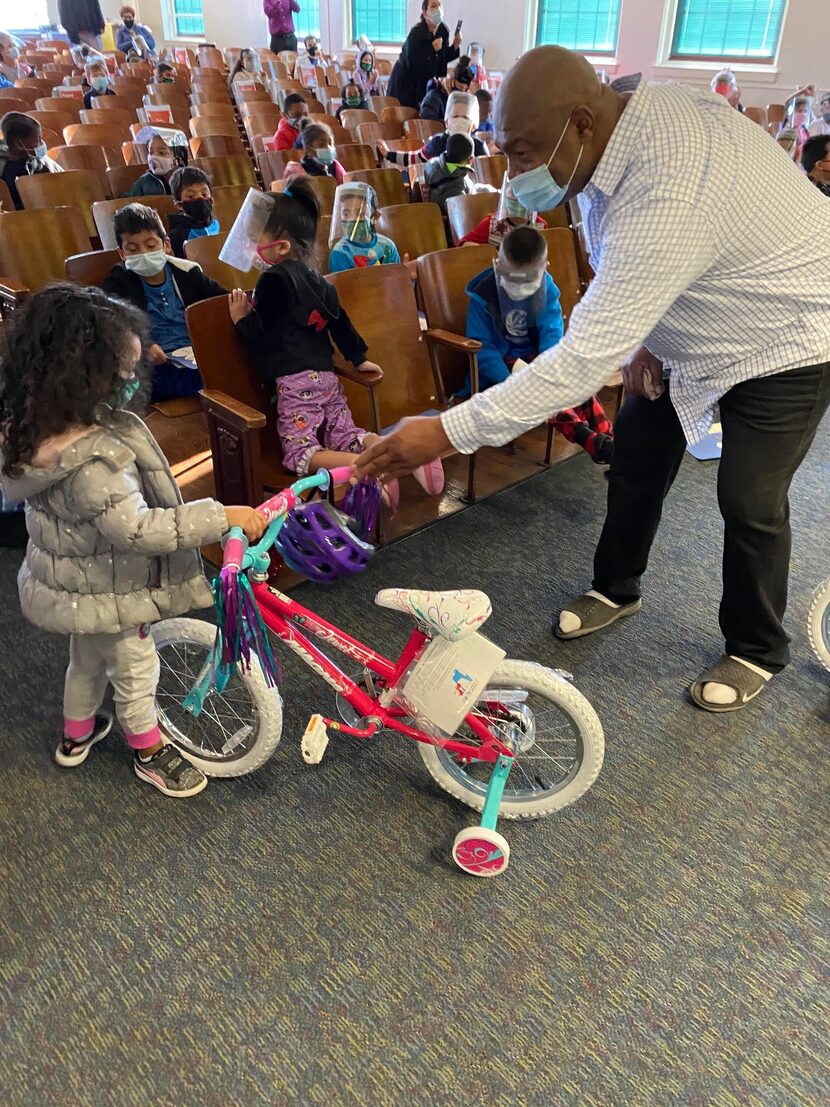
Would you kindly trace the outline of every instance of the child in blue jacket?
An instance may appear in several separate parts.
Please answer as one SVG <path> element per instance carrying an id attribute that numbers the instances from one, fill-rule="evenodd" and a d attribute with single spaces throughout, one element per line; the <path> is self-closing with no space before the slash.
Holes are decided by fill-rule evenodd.
<path id="1" fill-rule="evenodd" d="M 478 355 L 479 389 L 484 390 L 507 379 L 517 361 L 532 362 L 537 355 L 553 347 L 561 340 L 564 328 L 559 291 L 547 269 L 547 242 L 534 226 L 519 226 L 504 236 L 496 264 L 474 277 L 466 289 L 469 300 L 466 335 L 482 344 Z M 599 401 L 595 395 L 583 405 L 553 415 L 551 421 L 567 440 L 582 446 L 597 464 L 609 464 L 613 451 L 613 430 Z M 462 400 L 470 395 L 470 377 L 458 396 Z"/>

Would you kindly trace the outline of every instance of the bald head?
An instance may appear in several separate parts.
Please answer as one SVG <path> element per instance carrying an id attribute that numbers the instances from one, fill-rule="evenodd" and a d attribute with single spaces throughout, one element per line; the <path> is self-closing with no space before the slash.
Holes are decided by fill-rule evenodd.
<path id="1" fill-rule="evenodd" d="M 505 76 L 497 100 L 494 120 L 496 144 L 508 155 L 510 177 L 547 163 L 559 143 L 549 167 L 553 177 L 563 184 L 574 174 L 568 197 L 581 190 L 595 169 L 626 101 L 601 82 L 592 65 L 580 54 L 555 46 L 543 46 L 524 54 Z"/>

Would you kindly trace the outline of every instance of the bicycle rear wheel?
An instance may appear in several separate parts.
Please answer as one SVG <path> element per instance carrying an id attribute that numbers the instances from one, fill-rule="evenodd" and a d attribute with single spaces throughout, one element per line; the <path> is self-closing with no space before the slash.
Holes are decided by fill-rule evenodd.
<path id="1" fill-rule="evenodd" d="M 172 741 L 206 776 L 229 777 L 247 774 L 259 767 L 272 755 L 280 739 L 282 724 L 282 701 L 277 689 L 268 687 L 257 657 L 253 654 L 250 672 L 234 672 L 222 693 L 211 692 L 207 697 L 201 712 L 197 717 L 183 707 L 183 701 L 204 671 L 215 639 L 216 627 L 199 620 L 183 618 L 163 621 L 153 625 L 153 636 L 160 662 L 160 676 L 156 699 L 160 723 Z"/>
<path id="2" fill-rule="evenodd" d="M 472 713 L 485 719 L 492 732 L 514 752 L 514 760 L 499 809 L 499 817 L 514 819 L 544 817 L 576 801 L 590 788 L 603 766 L 604 740 L 600 720 L 586 698 L 567 680 L 541 665 L 507 658 L 499 667 Z M 418 743 L 418 748 L 431 776 L 445 790 L 478 812 L 482 810 L 493 763 L 474 761 L 466 764 L 445 747 Z M 465 722 L 454 737 L 477 745 L 479 740 Z"/>
<path id="3" fill-rule="evenodd" d="M 808 632 L 811 645 L 816 655 L 825 668 L 830 672 L 830 577 L 824 583 L 817 588 L 813 595 L 808 621 Z"/>

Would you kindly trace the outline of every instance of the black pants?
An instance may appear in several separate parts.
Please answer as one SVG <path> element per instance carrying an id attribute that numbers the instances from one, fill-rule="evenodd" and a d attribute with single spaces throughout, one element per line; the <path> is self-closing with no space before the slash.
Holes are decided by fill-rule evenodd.
<path id="1" fill-rule="evenodd" d="M 296 35 L 293 33 L 275 34 L 271 36 L 270 49 L 274 54 L 278 54 L 283 51 L 287 51 L 296 52 L 298 43 Z"/>
<path id="2" fill-rule="evenodd" d="M 725 525 L 720 626 L 726 641 L 726 652 L 753 662 L 775 673 L 789 663 L 789 638 L 781 625 L 786 607 L 791 541 L 788 492 L 794 474 L 808 451 L 830 399 L 830 361 L 735 385 L 720 401 L 723 446 L 718 475 L 718 501 Z M 595 556 L 593 588 L 619 603 L 630 602 L 640 596 L 640 583 L 662 512 L 663 502 L 675 478 L 685 451 L 685 438 L 667 391 L 657 402 L 629 395 L 615 423 L 615 450 L 609 478 L 607 516 Z M 693 518 L 689 520 L 688 542 L 697 541 Z"/>

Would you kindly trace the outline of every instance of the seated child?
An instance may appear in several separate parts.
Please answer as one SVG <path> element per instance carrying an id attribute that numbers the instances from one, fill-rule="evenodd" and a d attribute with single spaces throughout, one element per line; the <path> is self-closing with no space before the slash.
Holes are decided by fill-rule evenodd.
<path id="1" fill-rule="evenodd" d="M 345 110 L 369 110 L 368 103 L 365 99 L 362 90 L 353 80 L 341 89 L 341 104 L 336 113 L 337 120 L 342 123 L 342 115 Z"/>
<path id="2" fill-rule="evenodd" d="M 345 178 L 345 168 L 337 161 L 333 134 L 328 126 L 324 124 L 308 123 L 302 127 L 300 139 L 304 153 L 300 162 L 289 162 L 285 169 L 284 178 L 287 182 L 298 176 L 328 176 L 333 178 L 339 186 Z"/>
<path id="3" fill-rule="evenodd" d="M 170 245 L 159 214 L 153 209 L 140 204 L 130 204 L 118 210 L 112 222 L 122 261 L 112 269 L 103 286 L 106 291 L 130 302 L 149 316 L 152 339 L 149 355 L 153 368 L 152 402 L 159 402 L 176 397 L 195 395 L 203 385 L 196 365 L 185 320 L 185 309 L 192 304 L 214 296 L 226 294 L 226 290 L 206 276 L 196 262 L 170 257 Z"/>
<path id="4" fill-rule="evenodd" d="M 174 66 L 166 62 L 160 61 L 156 66 L 153 79 L 153 83 L 158 84 L 174 84 L 176 81 L 176 71 Z"/>
<path id="5" fill-rule="evenodd" d="M 254 292 L 253 305 L 240 289 L 229 296 L 229 312 L 238 332 L 250 349 L 257 369 L 267 388 L 276 394 L 277 424 L 285 468 L 302 476 L 319 469 L 347 465 L 379 437 L 355 425 L 341 382 L 332 369 L 332 338 L 344 356 L 361 372 L 378 373 L 380 368 L 366 358 L 367 348 L 340 304 L 335 287 L 308 266 L 307 261 L 316 240 L 319 212 L 318 202 L 308 182 L 299 177 L 287 192 L 266 194 L 270 209 L 262 232 L 249 231 L 245 204 L 229 236 L 229 242 L 235 237 L 238 225 L 245 228 L 246 246 L 252 264 L 263 270 Z M 416 479 L 432 495 L 443 489 L 443 469 L 439 460 L 417 470 Z M 398 494 L 396 481 L 386 485 L 386 498 L 394 509 Z"/>
<path id="6" fill-rule="evenodd" d="M 379 217 L 377 195 L 373 187 L 362 181 L 339 185 L 335 198 L 331 240 L 334 244 L 331 252 L 329 266 L 331 272 L 377 265 L 399 263 L 401 259 L 397 248 L 392 240 L 377 233 L 373 227 Z"/>
<path id="7" fill-rule="evenodd" d="M 472 160 L 474 155 L 473 141 L 468 134 L 460 133 L 449 136 L 445 153 L 433 159 L 426 165 L 425 180 L 429 190 L 429 201 L 437 204 L 444 216 L 447 212 L 447 202 L 450 198 L 472 193 L 474 189 Z"/>
<path id="8" fill-rule="evenodd" d="M 492 94 L 485 89 L 479 89 L 475 94 L 477 100 L 479 105 L 479 124 L 477 130 L 478 134 L 492 135 L 494 131 L 494 125 L 491 117 L 492 113 L 493 99 Z"/>
<path id="9" fill-rule="evenodd" d="M 18 178 L 32 174 L 63 172 L 62 167 L 47 156 L 47 147 L 43 141 L 40 124 L 29 116 L 19 112 L 8 112 L 0 120 L 0 128 L 5 139 L 0 144 L 0 177 L 8 186 L 15 208 L 19 210 L 23 207 L 16 184 Z"/>
<path id="10" fill-rule="evenodd" d="M 228 83 L 231 88 L 238 81 L 255 82 L 261 85 L 261 68 L 257 54 L 249 48 L 244 48 L 241 52 L 236 64 L 231 73 Z"/>
<path id="11" fill-rule="evenodd" d="M 184 134 L 168 128 L 156 128 L 149 126 L 139 131 L 135 140 L 138 144 L 146 141 L 148 154 L 148 169 L 134 184 L 127 195 L 133 197 L 170 194 L 170 178 L 176 169 L 188 164 L 188 147 Z"/>
<path id="12" fill-rule="evenodd" d="M 106 62 L 93 61 L 86 66 L 85 73 L 89 88 L 83 97 L 84 109 L 90 110 L 94 99 L 101 96 L 111 96 L 115 95 L 109 84 L 109 76 Z"/>
<path id="13" fill-rule="evenodd" d="M 275 150 L 285 150 L 294 148 L 299 141 L 301 121 L 308 115 L 308 108 L 304 99 L 299 93 L 291 93 L 285 99 L 283 113 L 272 141 Z"/>
<path id="14" fill-rule="evenodd" d="M 26 501 L 30 540 L 18 580 L 22 615 L 41 630 L 69 636 L 69 663 L 63 691 L 63 729 L 52 756 L 60 767 L 73 769 L 83 764 L 93 747 L 108 735 L 114 719 L 102 706 L 110 682 L 122 733 L 133 754 L 134 775 L 169 797 L 186 798 L 204 790 L 208 780 L 167 739 L 159 727 L 156 706 L 159 664 L 150 623 L 212 606 L 211 589 L 203 574 L 199 546 L 220 541 L 232 526 L 241 526 L 251 542 L 260 538 L 268 522 L 251 507 L 226 507 L 208 498 L 185 504 L 163 454 L 144 421 L 125 408 L 141 384 L 145 320 L 141 313 L 98 290 L 57 282 L 35 293 L 12 316 L 0 374 L 0 424 L 3 428 L 0 486 L 6 502 Z"/>
<path id="15" fill-rule="evenodd" d="M 509 231 L 502 241 L 497 261 L 473 279 L 466 289 L 469 300 L 466 334 L 483 345 L 478 357 L 480 391 L 507 379 L 518 360 L 528 363 L 560 341 L 564 330 L 558 290 L 547 270 L 547 242 L 533 226 L 522 226 Z M 610 463 L 613 450 L 612 427 L 595 395 L 583 405 L 559 413 L 551 421 L 567 440 L 581 445 L 597 464 Z M 471 394 L 469 377 L 458 398 L 466 398 Z"/>
<path id="16" fill-rule="evenodd" d="M 180 212 L 168 218 L 170 242 L 176 257 L 184 258 L 184 243 L 191 239 L 220 233 L 220 224 L 213 214 L 213 203 L 210 178 L 201 170 L 194 167 L 184 167 L 176 170 L 170 179 L 170 190 Z"/>
<path id="17" fill-rule="evenodd" d="M 385 141 L 378 141 L 377 148 L 382 157 L 391 164 L 402 166 L 409 166 L 427 162 L 445 153 L 450 136 L 459 133 L 465 133 L 473 138 L 475 156 L 486 156 L 489 152 L 485 145 L 474 133 L 479 127 L 479 102 L 475 96 L 467 92 L 453 91 L 448 97 L 445 114 L 445 130 L 429 138 L 419 150 L 412 152 L 392 152 Z"/>
<path id="18" fill-rule="evenodd" d="M 460 247 L 470 245 L 489 244 L 498 249 L 504 237 L 511 228 L 530 224 L 531 214 L 535 216 L 535 225 L 541 229 L 547 228 L 547 222 L 536 213 L 532 213 L 515 198 L 509 179 L 505 173 L 497 211 L 487 216 L 466 235 L 459 239 L 456 245 Z"/>

